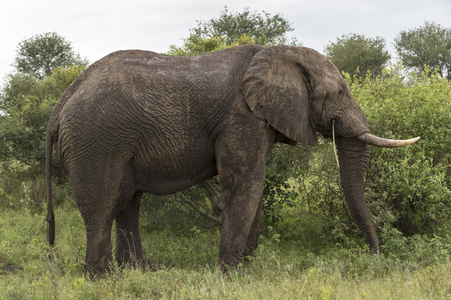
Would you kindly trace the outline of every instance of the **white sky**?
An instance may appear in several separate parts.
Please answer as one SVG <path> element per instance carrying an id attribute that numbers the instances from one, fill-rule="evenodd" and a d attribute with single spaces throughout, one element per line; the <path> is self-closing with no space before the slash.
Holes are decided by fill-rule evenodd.
<path id="1" fill-rule="evenodd" d="M 231 13 L 242 12 L 247 6 L 252 11 L 266 11 L 272 15 L 280 13 L 291 22 L 295 30 L 288 33 L 288 37 L 295 37 L 306 46 L 323 52 L 325 46 L 344 34 L 353 33 L 361 34 L 373 38 L 377 36 L 385 38 L 389 50 L 393 53 L 393 40 L 400 31 L 419 27 L 426 21 L 431 21 L 446 27 L 451 27 L 451 0 L 257 0 L 230 0 L 226 1 L 204 0 L 78 0 L 72 1 L 50 0 L 0 0 L 0 84 L 4 82 L 4 77 L 14 69 L 10 66 L 14 60 L 18 43 L 23 40 L 37 34 L 54 31 L 61 35 L 71 42 L 75 51 L 88 58 L 91 63 L 116 50 L 125 49 L 142 49 L 163 52 L 168 51 L 171 44 L 181 46 L 184 38 L 189 37 L 189 29 L 197 26 L 196 20 L 207 20 L 218 17 L 226 5 Z"/>

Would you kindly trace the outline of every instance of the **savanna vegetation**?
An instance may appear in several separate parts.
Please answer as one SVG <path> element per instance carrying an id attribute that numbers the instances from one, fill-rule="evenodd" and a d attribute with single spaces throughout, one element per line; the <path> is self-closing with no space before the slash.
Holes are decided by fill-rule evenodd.
<path id="1" fill-rule="evenodd" d="M 406 63 L 401 53 L 415 53 L 413 47 L 447 30 L 436 24 L 426 23 L 421 27 L 400 33 L 397 39 L 400 60 L 405 64 L 391 65 L 384 59 L 374 65 L 365 62 L 346 64 L 343 48 L 361 58 L 379 51 L 382 59 L 387 52 L 382 38 L 371 39 L 353 34 L 342 36 L 325 48 L 331 60 L 342 58 L 343 74 L 353 94 L 365 113 L 374 134 L 391 138 L 422 137 L 416 144 L 400 149 L 373 149 L 366 180 L 366 196 L 380 240 L 380 254 L 372 257 L 359 230 L 350 217 L 339 183 L 339 176 L 331 141 L 322 138 L 317 146 L 299 145 L 295 147 L 279 144 L 274 146 L 268 163 L 260 243 L 253 258 L 225 277 L 218 271 L 219 214 L 219 190 L 215 179 L 174 195 L 158 196 L 146 195 L 141 208 L 141 234 L 148 258 L 162 267 L 158 272 L 144 273 L 138 270 L 118 268 L 105 279 L 92 281 L 84 277 L 83 264 L 86 241 L 83 221 L 72 199 L 67 179 L 54 160 L 53 185 L 57 230 L 56 247 L 50 248 L 46 242 L 44 162 L 44 141 L 47 120 L 57 100 L 70 83 L 83 71 L 87 64 L 65 39 L 53 34 L 45 34 L 26 40 L 19 45 L 15 73 L 8 76 L 0 94 L 0 257 L 0 299 L 307 299 L 451 299 L 451 136 L 451 84 L 449 80 L 449 65 L 439 63 L 444 54 L 437 50 L 437 64 L 429 57 L 417 57 L 418 63 Z M 171 46 L 170 55 L 194 55 L 248 43 L 276 44 L 289 42 L 285 34 L 292 30 L 290 23 L 281 16 L 255 12 L 231 13 L 226 9 L 218 19 L 199 22 L 181 47 Z M 53 38 L 60 52 L 61 62 L 47 67 L 29 49 L 39 45 L 42 38 Z M 442 47 L 445 54 L 451 51 L 450 41 Z"/>

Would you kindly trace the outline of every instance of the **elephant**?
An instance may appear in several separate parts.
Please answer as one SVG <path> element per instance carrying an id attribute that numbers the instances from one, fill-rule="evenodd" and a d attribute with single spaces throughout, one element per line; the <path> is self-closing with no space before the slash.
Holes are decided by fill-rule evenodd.
<path id="1" fill-rule="evenodd" d="M 266 162 L 272 145 L 279 142 L 294 145 L 298 142 L 312 145 L 317 143 L 317 133 L 331 138 L 333 126 L 339 157 L 341 183 L 350 212 L 362 231 L 373 253 L 378 253 L 379 245 L 375 227 L 369 223 L 370 213 L 364 198 L 364 177 L 370 156 L 370 145 L 385 147 L 407 146 L 419 139 L 397 140 L 385 139 L 372 135 L 367 121 L 341 74 L 331 61 L 315 50 L 306 47 L 282 46 L 243 45 L 211 53 L 190 57 L 173 57 L 142 50 L 127 50 L 114 52 L 92 64 L 69 86 L 56 105 L 48 123 L 46 138 L 46 154 L 47 218 L 49 225 L 49 243 L 53 246 L 55 238 L 55 218 L 52 205 L 51 182 L 51 163 L 54 145 L 59 164 L 68 176 L 74 199 L 85 223 L 87 243 L 84 265 L 88 274 L 105 274 L 115 258 L 119 263 L 153 267 L 143 254 L 138 221 L 141 194 L 145 192 L 160 195 L 174 193 L 218 175 L 220 184 L 222 209 L 219 248 L 219 267 L 225 272 L 253 253 L 258 244 Z M 116 247 L 113 255 L 111 240 L 113 220 L 116 225 Z"/>

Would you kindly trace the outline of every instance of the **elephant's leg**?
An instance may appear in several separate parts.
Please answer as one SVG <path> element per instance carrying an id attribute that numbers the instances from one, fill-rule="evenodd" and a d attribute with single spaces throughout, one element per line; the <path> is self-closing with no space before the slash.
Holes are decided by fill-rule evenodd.
<path id="1" fill-rule="evenodd" d="M 139 220 L 138 222 L 140 203 L 141 193 L 136 193 L 126 207 L 117 214 L 116 219 L 116 240 L 115 257 L 119 264 L 130 264 L 135 267 L 140 266 L 154 270 L 156 266 L 149 263 L 143 253 L 139 230 Z"/>
<path id="2" fill-rule="evenodd" d="M 259 235 L 260 231 L 260 220 L 262 209 L 262 202 L 261 200 L 255 216 L 250 232 L 248 237 L 246 246 L 244 252 L 244 257 L 245 259 L 253 254 L 254 250 L 257 248 Z"/>
<path id="3" fill-rule="evenodd" d="M 76 184 L 72 184 L 74 197 L 85 223 L 87 238 L 87 245 L 85 261 L 85 270 L 91 276 L 102 276 L 111 269 L 113 258 L 111 239 L 111 231 L 113 222 L 121 206 L 121 199 L 126 198 L 117 189 L 115 184 L 110 182 L 105 181 L 101 182 L 89 179 L 88 184 L 81 186 Z M 75 178 L 79 177 L 72 176 L 71 181 L 76 182 Z M 95 174 L 97 173 L 85 171 L 86 174 Z"/>
<path id="4" fill-rule="evenodd" d="M 225 271 L 230 267 L 235 267 L 242 260 L 244 255 L 249 253 L 249 251 L 245 251 L 248 245 L 251 230 L 255 225 L 255 217 L 259 208 L 259 204 L 262 198 L 263 188 L 263 179 L 259 180 L 252 180 L 244 178 L 237 179 L 237 182 L 228 188 L 223 188 L 222 195 L 224 195 L 223 202 L 224 204 L 221 216 L 222 220 L 221 235 L 219 252 L 219 256 L 221 268 Z M 255 236 L 256 232 L 252 232 L 251 242 L 250 248 L 255 248 Z"/>
<path id="5" fill-rule="evenodd" d="M 218 140 L 216 148 L 216 158 L 221 187 L 222 220 L 219 253 L 220 265 L 223 271 L 235 266 L 242 260 L 244 255 L 250 255 L 257 245 L 263 190 L 267 157 L 274 137 L 273 132 L 264 128 L 259 135 L 243 135 L 247 132 L 243 128 L 234 132 L 230 139 Z M 243 136 L 236 134 L 241 132 Z M 249 132 L 257 132 L 257 130 Z"/>
<path id="6" fill-rule="evenodd" d="M 84 216 L 87 235 L 87 245 L 85 261 L 85 271 L 91 276 L 102 276 L 110 269 L 112 261 L 111 229 L 112 225 L 112 219 L 104 219 L 98 215 L 91 215 L 91 218 L 88 219 Z"/>
<path id="7" fill-rule="evenodd" d="M 130 263 L 136 265 L 139 261 L 144 260 L 139 232 L 139 225 L 138 220 L 141 194 L 135 194 L 124 209 L 119 212 L 116 217 L 116 240 L 115 257 L 119 264 Z"/>

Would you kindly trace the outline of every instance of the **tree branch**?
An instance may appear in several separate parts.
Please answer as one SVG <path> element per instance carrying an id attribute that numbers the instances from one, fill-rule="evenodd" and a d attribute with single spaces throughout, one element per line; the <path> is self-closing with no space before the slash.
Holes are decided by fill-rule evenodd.
<path id="1" fill-rule="evenodd" d="M 208 218 L 212 220 L 218 224 L 220 224 L 222 223 L 220 218 L 218 217 L 213 216 L 203 211 L 191 201 L 188 199 L 182 194 L 180 194 L 181 198 L 179 201 L 187 204 L 193 209 L 203 216 Z"/>

